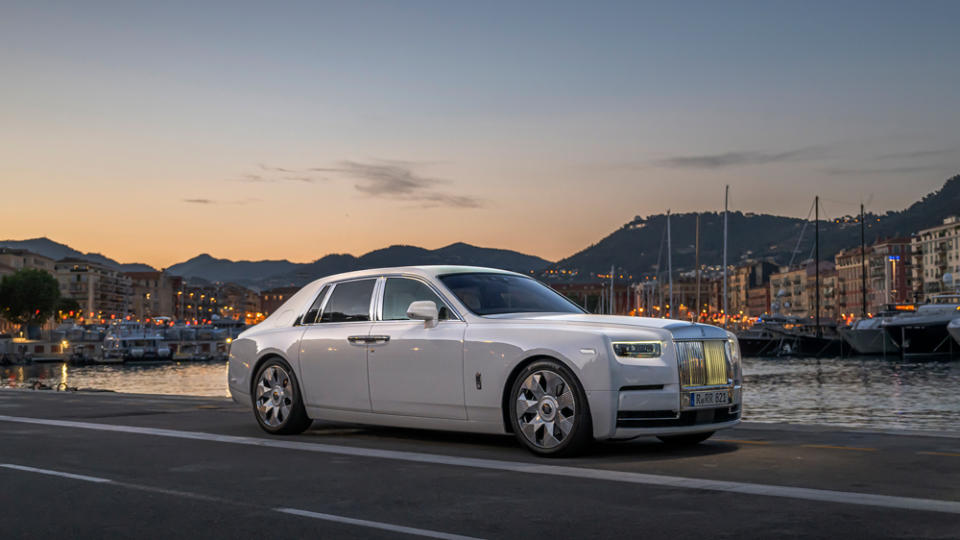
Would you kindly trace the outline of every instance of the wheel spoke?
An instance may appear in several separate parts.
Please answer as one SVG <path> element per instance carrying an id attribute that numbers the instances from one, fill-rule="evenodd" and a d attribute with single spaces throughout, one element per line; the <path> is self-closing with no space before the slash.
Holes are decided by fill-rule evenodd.
<path id="1" fill-rule="evenodd" d="M 561 441 L 554 436 L 554 422 L 544 422 L 544 428 L 542 436 L 542 446 L 549 448 L 559 445 Z"/>
<path id="2" fill-rule="evenodd" d="M 521 393 L 517 400 L 516 413 L 519 419 L 531 412 L 535 412 L 538 402 L 537 400 L 533 400 L 527 399 L 525 395 L 521 391 Z"/>
<path id="3" fill-rule="evenodd" d="M 557 397 L 557 401 L 558 405 L 561 410 L 569 409 L 571 413 L 575 410 L 575 403 L 573 393 L 569 388 L 566 388 L 564 392 Z"/>
<path id="4" fill-rule="evenodd" d="M 526 390 L 535 399 L 540 399 L 545 394 L 540 384 L 540 372 L 533 374 L 526 378 L 521 388 L 522 390 Z"/>

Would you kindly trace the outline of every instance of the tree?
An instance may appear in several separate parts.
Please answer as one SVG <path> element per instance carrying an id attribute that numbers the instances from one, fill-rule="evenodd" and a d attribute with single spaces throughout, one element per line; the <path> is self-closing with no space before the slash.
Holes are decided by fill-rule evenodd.
<path id="1" fill-rule="evenodd" d="M 75 299 L 71 298 L 62 297 L 57 301 L 56 310 L 62 318 L 73 317 L 78 318 L 82 315 L 80 304 Z"/>
<path id="2" fill-rule="evenodd" d="M 0 316 L 12 323 L 26 326 L 42 324 L 54 314 L 60 298 L 59 286 L 57 280 L 47 272 L 35 269 L 22 269 L 9 276 L 5 276 L 0 283 Z"/>

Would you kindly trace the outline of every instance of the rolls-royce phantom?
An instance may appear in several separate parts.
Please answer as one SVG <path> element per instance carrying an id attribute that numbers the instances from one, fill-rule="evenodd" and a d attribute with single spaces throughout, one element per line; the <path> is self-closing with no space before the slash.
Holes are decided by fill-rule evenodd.
<path id="1" fill-rule="evenodd" d="M 540 456 L 571 455 L 583 450 L 590 441 L 655 436 L 672 445 L 695 444 L 740 421 L 742 380 L 739 347 L 733 334 L 714 326 L 664 319 L 588 314 L 575 303 L 539 281 L 521 274 L 485 268 L 456 266 L 425 266 L 376 269 L 336 275 L 316 280 L 295 293 L 261 323 L 243 332 L 229 347 L 228 385 L 234 401 L 251 406 L 258 424 L 270 434 L 299 434 L 317 419 L 392 426 L 491 433 L 513 433 L 522 445 Z"/>

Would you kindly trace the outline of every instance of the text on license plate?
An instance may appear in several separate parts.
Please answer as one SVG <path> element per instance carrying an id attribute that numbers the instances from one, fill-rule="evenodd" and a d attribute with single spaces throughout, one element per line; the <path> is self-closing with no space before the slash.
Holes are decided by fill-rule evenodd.
<path id="1" fill-rule="evenodd" d="M 726 391 L 705 391 L 703 392 L 692 392 L 689 396 L 689 406 L 694 408 L 703 407 L 709 407 L 725 405 L 730 403 L 729 393 Z"/>

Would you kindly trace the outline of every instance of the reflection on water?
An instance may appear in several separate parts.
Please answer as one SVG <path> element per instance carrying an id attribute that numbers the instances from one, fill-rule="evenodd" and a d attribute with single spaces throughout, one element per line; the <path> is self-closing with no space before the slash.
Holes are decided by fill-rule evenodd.
<path id="1" fill-rule="evenodd" d="M 960 431 L 960 362 L 912 362 L 870 357 L 853 357 L 841 359 L 818 359 L 748 358 L 744 360 L 744 380 L 745 396 L 744 419 L 748 421 L 824 424 L 881 429 L 893 428 L 934 431 L 945 430 Z"/>
<path id="2" fill-rule="evenodd" d="M 221 397 L 229 395 L 226 384 L 226 362 L 188 362 L 182 363 L 158 362 L 149 363 L 84 366 L 69 366 L 65 363 L 38 364 L 0 367 L 0 387 L 17 387 L 32 388 L 36 383 L 55 389 L 59 387 L 74 387 L 82 389 L 98 389 L 132 393 L 196 395 Z"/>
<path id="3" fill-rule="evenodd" d="M 828 424 L 879 429 L 895 428 L 934 431 L 945 430 L 960 431 L 960 362 L 912 362 L 869 357 L 856 357 L 843 359 L 819 359 L 749 358 L 744 360 L 745 398 L 744 419 L 748 421 Z M 55 389 L 62 383 L 70 387 L 105 389 L 119 392 L 216 396 L 226 396 L 226 362 L 167 363 L 150 364 L 83 366 L 56 364 L 0 367 L 0 386 L 31 387 L 37 382 Z"/>

